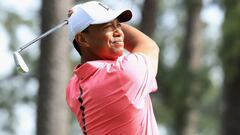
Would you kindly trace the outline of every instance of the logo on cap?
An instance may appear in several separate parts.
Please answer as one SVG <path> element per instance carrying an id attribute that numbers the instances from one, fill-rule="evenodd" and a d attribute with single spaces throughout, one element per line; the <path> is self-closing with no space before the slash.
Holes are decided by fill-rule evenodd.
<path id="1" fill-rule="evenodd" d="M 101 3 L 97 3 L 108 11 L 109 9 L 109 7 L 108 6 Z"/>

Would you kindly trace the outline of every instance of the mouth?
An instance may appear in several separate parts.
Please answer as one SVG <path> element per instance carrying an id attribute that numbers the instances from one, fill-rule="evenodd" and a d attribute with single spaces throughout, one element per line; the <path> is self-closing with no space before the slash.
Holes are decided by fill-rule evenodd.
<path id="1" fill-rule="evenodd" d="M 122 39 L 116 39 L 112 41 L 111 40 L 111 44 L 115 46 L 116 47 L 123 47 L 124 43 Z"/>

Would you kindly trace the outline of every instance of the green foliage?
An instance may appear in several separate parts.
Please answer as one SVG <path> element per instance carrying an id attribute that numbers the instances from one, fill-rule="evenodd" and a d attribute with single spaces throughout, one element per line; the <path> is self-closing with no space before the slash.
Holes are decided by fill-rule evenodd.
<path id="1" fill-rule="evenodd" d="M 183 45 L 180 45 L 183 43 L 184 39 L 185 30 L 184 29 L 186 17 L 185 5 L 181 2 L 177 3 L 171 3 L 176 4 L 175 6 L 171 5 L 164 5 L 164 0 L 160 6 L 165 9 L 160 12 L 169 11 L 173 11 L 177 18 L 176 22 L 177 26 L 170 26 L 171 28 L 160 26 L 162 25 L 160 22 L 157 32 L 156 40 L 160 46 L 161 52 L 159 68 L 157 79 L 159 87 L 159 92 L 157 96 L 158 99 L 153 100 L 156 105 L 155 110 L 158 119 L 160 123 L 166 125 L 169 130 L 169 134 L 181 134 L 176 131 L 176 127 L 184 128 L 186 123 L 186 118 L 190 109 L 197 108 L 199 115 L 198 129 L 197 133 L 205 135 L 212 134 L 218 134 L 219 124 L 219 99 L 220 94 L 216 87 L 211 83 L 209 76 L 209 72 L 214 65 L 203 65 L 196 71 L 191 71 L 187 65 L 186 61 L 177 56 L 177 62 L 170 67 L 164 63 L 164 58 L 163 53 L 169 44 L 176 44 L 176 53 L 180 54 L 181 50 L 183 49 Z M 204 45 L 204 49 L 208 49 L 213 46 L 206 46 Z M 193 85 L 199 86 L 193 91 Z M 164 16 L 164 12 L 160 14 Z M 207 41 L 203 41 L 205 45 Z"/>
<path id="2" fill-rule="evenodd" d="M 177 52 L 175 53 L 180 53 L 182 48 L 181 44 L 183 40 L 185 22 L 187 13 L 185 5 L 183 1 L 174 1 L 162 0 L 160 3 L 158 26 L 156 30 L 155 39 L 160 46 L 161 52 L 159 68 L 157 79 L 159 89 L 157 93 L 151 95 L 153 101 L 156 118 L 160 124 L 164 124 L 169 130 L 173 130 L 177 120 L 184 119 L 188 109 L 190 109 L 192 102 L 199 111 L 200 116 L 199 127 L 199 134 L 207 135 L 210 134 L 218 134 L 219 125 L 218 127 L 220 114 L 219 113 L 220 92 L 218 87 L 213 86 L 209 79 L 209 71 L 212 65 L 209 67 L 204 67 L 195 72 L 191 72 L 187 67 L 182 60 L 179 60 L 170 67 L 166 65 L 163 61 L 164 58 L 163 53 L 166 47 L 169 43 L 176 44 Z M 35 102 L 36 95 L 29 95 L 25 92 L 28 88 L 27 85 L 32 80 L 36 80 L 36 75 L 32 73 L 36 73 L 37 67 L 37 63 L 30 54 L 24 54 L 23 57 L 27 62 L 31 69 L 31 73 L 23 76 L 18 74 L 14 68 L 13 73 L 3 80 L 0 80 L 0 111 L 4 111 L 8 113 L 9 117 L 9 121 L 6 122 L 4 127 L 9 133 L 14 134 L 14 124 L 16 121 L 14 117 L 14 107 L 18 102 L 22 102 L 26 103 L 31 102 Z M 225 0 L 225 4 L 229 7 L 228 12 L 226 12 L 226 20 L 223 27 L 224 36 L 225 36 L 219 55 L 223 62 L 224 69 L 228 72 L 227 77 L 231 78 L 240 72 L 239 68 L 236 66 L 227 66 L 237 64 L 240 56 L 240 37 L 239 39 L 240 31 L 240 12 L 240 8 L 232 8 L 233 4 L 233 1 Z M 6 16 L 0 22 L 4 27 L 11 39 L 9 47 L 12 50 L 16 50 L 20 45 L 18 44 L 19 40 L 16 35 L 16 30 L 19 25 L 25 25 L 31 28 L 36 27 L 37 23 L 35 19 L 27 20 L 21 17 L 16 13 L 5 10 L 1 7 L 0 11 Z M 173 13 L 176 17 L 175 25 L 170 28 L 162 24 L 163 18 L 166 11 Z M 190 85 L 193 81 L 198 83 L 199 88 L 197 89 L 196 93 L 192 93 Z M 196 95 L 194 99 L 188 99 L 189 94 Z M 72 67 L 76 65 L 78 62 L 77 59 Z M 34 90 L 37 86 L 30 88 Z M 181 59 L 177 55 L 177 59 Z"/>
<path id="3" fill-rule="evenodd" d="M 220 99 L 221 93 L 218 87 L 215 87 L 211 85 L 211 86 L 207 93 L 204 94 L 203 97 L 204 100 L 201 100 L 200 118 L 201 118 L 199 122 L 199 132 L 204 135 L 213 134 L 218 135 L 220 130 L 220 125 L 215 123 L 220 123 L 220 119 L 216 119 L 221 117 L 220 114 Z"/>
<path id="4" fill-rule="evenodd" d="M 17 104 L 22 103 L 36 102 L 35 101 L 35 95 L 30 95 L 32 94 L 27 93 L 29 83 L 32 83 L 32 80 L 36 81 L 36 78 L 31 74 L 25 75 L 17 73 L 17 72 L 14 66 L 12 73 L 10 73 L 7 77 L 3 78 L 1 78 L 0 83 L 0 111 L 1 115 L 6 116 L 7 116 L 7 120 L 2 123 L 1 122 L 0 128 L 2 127 L 1 131 L 3 131 L 10 134 L 15 134 L 15 129 L 17 121 L 16 116 L 15 108 Z M 25 25 L 29 27 L 33 27 L 34 24 L 32 20 L 27 20 L 20 16 L 18 14 L 11 10 L 12 11 L 7 10 L 5 7 L 1 7 L 1 12 L 3 17 L 0 18 L 0 23 L 4 28 L 4 30 L 7 34 L 10 40 L 8 46 L 10 51 L 14 51 L 21 45 L 19 44 L 20 38 L 19 40 L 16 34 L 18 26 L 23 25 Z M 27 60 L 29 65 L 31 66 L 31 56 L 27 55 L 22 56 Z M 30 88 L 33 88 L 37 86 L 34 86 Z"/>

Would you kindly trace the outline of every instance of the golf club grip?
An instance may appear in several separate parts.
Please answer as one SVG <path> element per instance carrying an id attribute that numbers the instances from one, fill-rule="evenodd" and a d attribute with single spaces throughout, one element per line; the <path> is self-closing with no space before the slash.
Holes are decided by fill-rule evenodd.
<path id="1" fill-rule="evenodd" d="M 68 24 L 68 20 L 64 20 L 64 22 L 52 28 L 46 32 L 34 39 L 25 45 L 19 48 L 18 51 L 19 52 L 20 52 L 32 44 L 41 39 L 45 37 L 53 32 L 67 24 Z"/>

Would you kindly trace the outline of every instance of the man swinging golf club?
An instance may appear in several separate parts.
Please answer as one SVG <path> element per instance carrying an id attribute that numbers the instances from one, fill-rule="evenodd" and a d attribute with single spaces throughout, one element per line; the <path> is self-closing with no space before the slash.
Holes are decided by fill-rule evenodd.
<path id="1" fill-rule="evenodd" d="M 130 20 L 133 14 L 130 10 L 113 10 L 109 7 L 97 1 L 92 1 L 81 4 L 75 6 L 70 10 L 68 22 L 69 37 L 75 48 L 79 53 L 81 57 L 81 63 L 75 67 L 73 76 L 69 82 L 66 92 L 66 99 L 67 103 L 77 119 L 84 135 L 159 135 L 157 125 L 153 111 L 151 100 L 149 94 L 157 90 L 157 86 L 155 78 L 157 72 L 159 48 L 154 41 L 133 27 L 123 23 Z M 128 50 L 130 53 L 123 56 L 124 49 Z"/>

